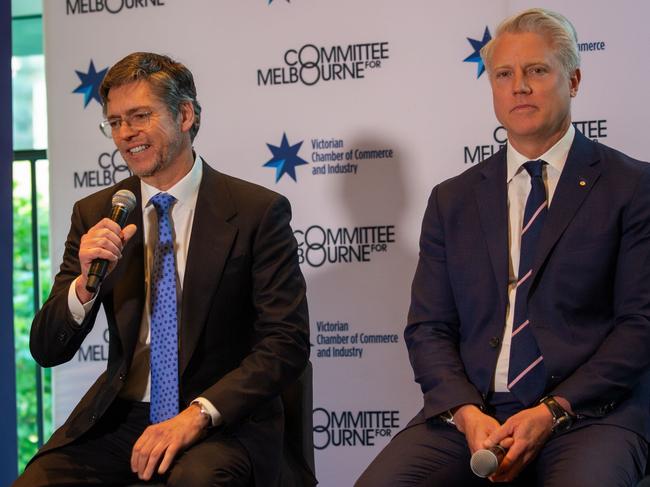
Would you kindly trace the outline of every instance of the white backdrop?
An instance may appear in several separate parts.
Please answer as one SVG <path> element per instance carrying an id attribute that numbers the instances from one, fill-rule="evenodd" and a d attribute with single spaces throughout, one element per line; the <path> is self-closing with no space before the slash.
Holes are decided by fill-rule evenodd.
<path id="1" fill-rule="evenodd" d="M 457 174 L 498 149 L 505 139 L 493 114 L 489 84 L 485 74 L 477 78 L 478 63 L 462 62 L 475 51 L 467 38 L 482 40 L 486 26 L 491 33 L 505 16 L 536 4 L 522 0 L 438 2 L 426 1 L 350 0 L 270 0 L 47 0 L 44 4 L 50 159 L 53 261 L 61 258 L 73 202 L 127 175 L 122 159 L 98 129 L 102 109 L 92 93 L 104 70 L 129 52 L 144 50 L 165 53 L 185 63 L 194 73 L 204 116 L 194 147 L 215 169 L 259 183 L 286 195 L 294 207 L 293 227 L 301 247 L 311 318 L 317 476 L 324 487 L 350 485 L 383 446 L 422 406 L 419 388 L 414 384 L 402 336 L 409 300 L 409 288 L 416 261 L 420 223 L 429 192 L 436 183 Z M 541 1 L 540 5 L 561 11 L 573 21 L 586 50 L 582 52 L 583 81 L 574 104 L 574 119 L 585 134 L 642 159 L 650 159 L 643 127 L 649 104 L 647 55 L 650 33 L 646 25 L 650 4 L 643 0 L 618 2 L 583 0 L 573 2 Z M 54 369 L 55 425 L 60 425 L 106 363 L 105 321 L 100 320 L 73 361 Z M 276 182 L 276 168 L 263 166 L 274 157 L 268 144 L 279 148 L 286 133 L 286 145 L 280 155 L 292 161 L 291 151 L 307 163 L 295 167 L 296 180 L 284 173 Z"/>

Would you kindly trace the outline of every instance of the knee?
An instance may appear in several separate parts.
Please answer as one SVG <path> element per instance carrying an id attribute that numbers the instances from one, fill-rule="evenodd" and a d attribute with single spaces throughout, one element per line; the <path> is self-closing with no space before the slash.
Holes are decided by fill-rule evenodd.
<path id="1" fill-rule="evenodd" d="M 210 463 L 183 459 L 175 465 L 168 478 L 166 484 L 168 487 L 207 486 L 225 486 L 234 487 L 238 486 L 245 487 L 251 485 L 252 476 L 250 466 L 241 462 L 231 461 L 227 459 L 211 459 Z"/>

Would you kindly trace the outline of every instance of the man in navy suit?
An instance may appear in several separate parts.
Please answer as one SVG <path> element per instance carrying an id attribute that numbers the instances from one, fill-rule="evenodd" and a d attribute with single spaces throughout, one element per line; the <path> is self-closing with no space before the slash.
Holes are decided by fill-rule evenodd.
<path id="1" fill-rule="evenodd" d="M 528 486 L 635 486 L 646 468 L 650 425 L 650 166 L 582 136 L 571 123 L 571 100 L 577 93 L 581 78 L 576 32 L 566 17 L 543 9 L 531 9 L 505 20 L 481 53 L 489 74 L 496 116 L 508 133 L 508 147 L 477 166 L 433 188 L 422 226 L 419 262 L 413 282 L 411 304 L 405 336 L 415 377 L 423 392 L 424 408 L 385 448 L 359 479 L 357 486 L 487 485 L 489 481 L 471 474 L 471 453 L 499 445 L 508 452 L 488 480 Z"/>

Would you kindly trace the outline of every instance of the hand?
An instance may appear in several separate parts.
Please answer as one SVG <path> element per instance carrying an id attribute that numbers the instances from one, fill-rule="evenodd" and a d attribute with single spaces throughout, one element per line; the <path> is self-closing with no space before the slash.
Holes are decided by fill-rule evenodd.
<path id="1" fill-rule="evenodd" d="M 93 294 L 86 290 L 89 269 L 94 259 L 104 259 L 109 261 L 108 273 L 110 273 L 122 256 L 122 250 L 126 244 L 135 233 L 137 229 L 136 225 L 131 224 L 122 229 L 118 224 L 108 218 L 104 218 L 91 228 L 81 238 L 79 252 L 79 259 L 81 267 L 81 276 L 76 282 L 75 290 L 79 299 L 82 304 L 92 300 Z"/>
<path id="2" fill-rule="evenodd" d="M 479 449 L 483 448 L 484 443 L 491 433 L 498 429 L 500 425 L 496 419 L 490 416 L 485 414 L 475 405 L 468 404 L 462 406 L 455 411 L 454 418 L 457 428 L 460 432 L 464 433 L 469 447 L 472 454 Z"/>
<path id="3" fill-rule="evenodd" d="M 162 475 L 166 472 L 179 451 L 183 451 L 204 436 L 208 420 L 197 405 L 191 405 L 186 409 L 170 419 L 146 428 L 134 445 L 131 458 L 131 470 L 138 474 L 139 480 L 150 480 L 156 468 L 158 473 Z"/>
<path id="4" fill-rule="evenodd" d="M 543 404 L 523 410 L 507 419 L 505 423 L 490 434 L 488 438 L 481 447 L 486 448 L 499 444 L 509 448 L 496 473 L 489 479 L 494 482 L 506 482 L 514 480 L 529 462 L 534 459 L 551 434 L 553 421 L 550 410 Z"/>

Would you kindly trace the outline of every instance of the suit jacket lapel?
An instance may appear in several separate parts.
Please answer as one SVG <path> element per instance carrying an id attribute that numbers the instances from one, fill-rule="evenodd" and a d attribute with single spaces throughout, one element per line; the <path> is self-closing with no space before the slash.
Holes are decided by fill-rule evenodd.
<path id="1" fill-rule="evenodd" d="M 130 361 L 132 357 L 134 348 L 140 328 L 145 301 L 144 250 L 143 221 L 139 178 L 134 177 L 125 180 L 122 188 L 132 191 L 136 196 L 136 206 L 129 216 L 126 224 L 134 224 L 138 227 L 136 233 L 124 248 L 122 258 L 117 266 L 107 279 L 112 280 L 113 290 L 113 305 L 116 324 L 123 348 L 123 355 Z"/>
<path id="2" fill-rule="evenodd" d="M 573 218 L 599 177 L 601 170 L 597 164 L 598 160 L 598 154 L 594 143 L 576 130 L 575 137 L 557 186 L 541 233 L 533 267 L 535 271 L 534 282 L 540 274 L 537 270 L 541 269 L 553 248 Z"/>
<path id="3" fill-rule="evenodd" d="M 183 373 L 194 351 L 206 321 L 211 301 L 219 282 L 237 232 L 237 227 L 228 222 L 237 212 L 228 187 L 223 177 L 203 161 L 203 174 L 198 194 L 184 279 L 180 327 L 180 350 L 179 373 Z"/>
<path id="4" fill-rule="evenodd" d="M 484 179 L 478 183 L 474 187 L 480 218 L 481 227 L 487 244 L 491 263 L 502 304 L 505 308 L 508 278 L 508 230 L 506 164 L 505 150 L 501 150 L 491 161 L 485 163 L 482 172 Z"/>

